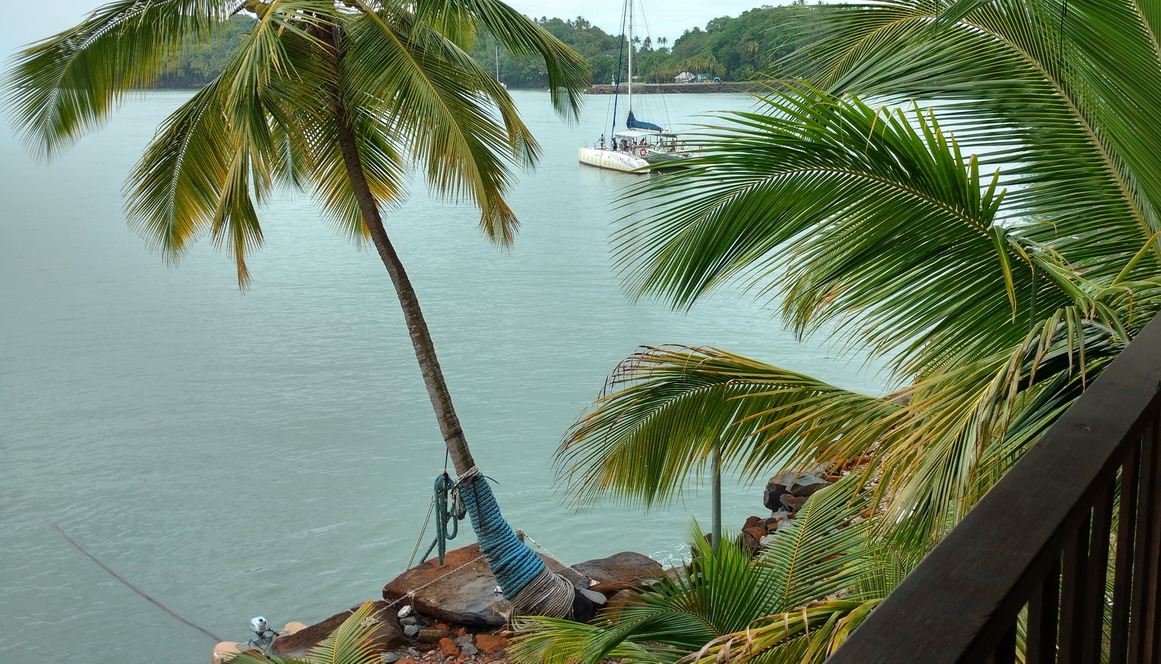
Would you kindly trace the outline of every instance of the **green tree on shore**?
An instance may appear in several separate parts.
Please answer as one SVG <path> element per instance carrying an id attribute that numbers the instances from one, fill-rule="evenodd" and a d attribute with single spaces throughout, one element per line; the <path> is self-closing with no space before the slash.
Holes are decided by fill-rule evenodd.
<path id="1" fill-rule="evenodd" d="M 774 58 L 784 56 L 809 42 L 810 28 L 819 18 L 813 7 L 764 6 L 746 11 L 736 17 L 723 16 L 712 20 L 705 26 L 687 30 L 671 44 L 666 37 L 644 38 L 635 50 L 635 73 L 641 82 L 672 83 L 675 76 L 683 71 L 694 71 L 711 77 L 717 75 L 729 80 L 747 80 L 760 71 Z M 211 37 L 195 41 L 184 48 L 171 68 L 155 84 L 161 87 L 201 88 L 221 72 L 254 23 L 253 16 L 237 14 Z M 537 22 L 586 60 L 592 75 L 590 82 L 606 83 L 613 79 L 618 61 L 619 36 L 610 34 L 580 16 L 571 19 L 541 17 Z M 489 36 L 474 41 L 468 51 L 474 59 L 491 69 L 499 68 L 501 81 L 511 88 L 543 89 L 549 85 L 547 68 L 535 54 L 509 52 Z M 621 61 L 623 81 L 626 63 Z"/>
<path id="2" fill-rule="evenodd" d="M 825 9 L 830 29 L 784 65 L 807 79 L 770 94 L 758 112 L 733 114 L 697 141 L 708 147 L 697 168 L 644 183 L 633 196 L 642 210 L 617 233 L 617 251 L 631 291 L 685 307 L 724 285 L 738 285 L 778 302 L 783 319 L 801 335 L 826 331 L 843 347 L 884 359 L 901 390 L 889 396 L 865 395 L 712 347 L 645 350 L 622 365 L 611 393 L 595 403 L 572 431 L 561 450 L 563 470 L 583 499 L 611 495 L 649 505 L 667 499 L 720 448 L 727 467 L 756 480 L 787 462 L 792 467 L 858 465 L 863 479 L 874 486 L 874 541 L 913 561 L 941 539 L 1161 309 L 1161 128 L 1145 110 L 1161 103 L 1161 16 L 1129 0 L 995 0 L 988 2 L 887 0 L 863 6 Z M 820 662 L 858 622 L 850 620 L 842 631 L 819 629 L 862 610 L 860 602 L 830 613 L 807 633 L 786 631 L 807 604 L 813 612 L 848 598 L 816 595 L 793 610 L 762 620 L 700 648 L 668 653 L 657 660 L 719 661 Z M 662 643 L 679 622 L 653 623 L 638 633 L 612 615 L 584 637 Z M 540 650 L 577 653 L 578 634 L 547 625 L 535 638 Z M 871 96 L 886 106 L 868 107 L 859 96 Z"/>
<path id="3" fill-rule="evenodd" d="M 189 44 L 169 69 L 156 83 L 156 87 L 186 89 L 196 89 L 206 86 L 226 68 L 231 57 L 244 41 L 248 32 L 253 29 L 257 19 L 250 15 L 236 14 L 224 23 L 210 38 Z"/>
<path id="4" fill-rule="evenodd" d="M 49 159 L 104 120 L 126 93 L 154 84 L 190 45 L 212 40 L 240 10 L 257 18 L 220 73 L 168 118 L 129 178 L 127 207 L 132 224 L 170 260 L 180 257 L 192 242 L 206 236 L 233 256 L 241 286 L 250 280 L 245 257 L 263 242 L 258 207 L 280 185 L 310 190 L 329 218 L 358 242 L 369 240 L 383 262 L 399 301 L 444 442 L 459 477 L 473 480 L 476 470 L 415 292 L 383 224 L 382 211 L 401 198 L 411 163 L 425 175 L 432 191 L 480 208 L 479 228 L 492 242 L 508 244 L 517 230 L 517 217 L 506 201 L 513 166 L 534 164 L 539 148 L 503 87 L 466 52 L 481 30 L 493 35 L 511 52 L 535 57 L 543 63 L 557 112 L 575 114 L 587 77 L 582 59 L 532 21 L 498 0 L 392 2 L 388 0 L 245 0 L 116 0 L 95 10 L 79 25 L 35 44 L 17 55 L 7 83 L 8 102 L 27 143 Z M 571 584 L 553 586 L 568 596 L 550 602 L 568 616 L 576 600 Z M 542 601 L 517 609 L 533 611 L 548 606 Z"/>

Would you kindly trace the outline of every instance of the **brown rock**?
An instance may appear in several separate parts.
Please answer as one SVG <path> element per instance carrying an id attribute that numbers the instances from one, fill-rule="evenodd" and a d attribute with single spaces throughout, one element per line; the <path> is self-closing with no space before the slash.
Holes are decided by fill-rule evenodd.
<path id="1" fill-rule="evenodd" d="M 745 528 L 749 528 L 758 525 L 761 519 L 757 516 L 749 516 L 742 527 Z"/>
<path id="2" fill-rule="evenodd" d="M 457 657 L 460 653 L 459 648 L 451 638 L 441 638 L 438 644 L 440 649 L 446 657 Z"/>
<path id="3" fill-rule="evenodd" d="M 756 555 L 760 548 L 760 538 L 756 538 L 753 533 L 748 531 L 755 529 L 747 529 L 738 535 L 737 541 L 739 545 L 749 552 L 751 556 Z M 762 537 L 766 536 L 765 529 L 762 529 L 763 532 Z"/>
<path id="4" fill-rule="evenodd" d="M 616 622 L 618 613 L 628 608 L 640 607 L 641 601 L 639 591 L 634 590 L 617 593 L 611 597 L 602 609 L 602 615 Z M 505 636 L 504 632 L 500 632 L 499 636 Z M 513 636 L 508 633 L 507 638 Z"/>
<path id="5" fill-rule="evenodd" d="M 468 629 L 464 627 L 460 627 L 455 630 L 456 637 L 460 637 L 464 636 L 468 634 Z"/>
<path id="6" fill-rule="evenodd" d="M 450 637 L 451 633 L 449 630 L 434 628 L 430 628 L 428 629 L 421 629 L 417 636 L 418 640 L 425 643 L 437 643 L 446 638 Z"/>
<path id="7" fill-rule="evenodd" d="M 499 593 L 495 593 L 496 581 L 480 553 L 477 543 L 448 552 L 441 567 L 435 557 L 401 574 L 383 588 L 383 598 L 388 601 L 395 601 L 415 591 L 413 604 L 419 612 L 447 623 L 465 625 L 499 626 L 505 624 L 511 608 Z M 564 576 L 575 583 L 580 577 L 551 559 L 541 556 L 551 570 Z"/>
<path id="8" fill-rule="evenodd" d="M 212 649 L 211 660 L 211 664 L 221 664 L 232 661 L 236 655 L 240 653 L 239 644 L 236 642 L 220 642 Z"/>
<path id="9" fill-rule="evenodd" d="M 788 494 L 782 494 L 780 498 L 780 502 L 784 508 L 796 513 L 805 503 L 808 498 L 802 497 L 798 497 Z"/>
<path id="10" fill-rule="evenodd" d="M 506 648 L 510 645 L 509 639 L 499 636 L 484 633 L 476 634 L 475 646 L 482 652 L 488 655 L 491 655 Z"/>
<path id="11" fill-rule="evenodd" d="M 663 575 L 660 563 L 644 555 L 633 552 L 621 552 L 608 557 L 582 562 L 572 567 L 597 583 L 589 588 L 607 596 L 621 590 L 645 587 Z"/>
<path id="12" fill-rule="evenodd" d="M 768 534 L 767 528 L 764 526 L 755 526 L 743 528 L 743 532 L 753 538 L 754 540 L 759 541 Z"/>
<path id="13" fill-rule="evenodd" d="M 434 628 L 441 630 L 451 632 L 451 627 L 447 623 L 441 622 L 437 622 Z"/>
<path id="14" fill-rule="evenodd" d="M 277 638 L 272 645 L 271 652 L 278 656 L 288 658 L 305 658 L 310 650 L 328 636 L 351 615 L 357 606 L 348 611 L 344 611 L 322 621 L 291 634 Z M 381 652 L 395 648 L 406 641 L 398 624 L 396 607 L 388 607 L 386 601 L 375 602 L 377 610 L 371 615 L 378 623 L 371 637 L 375 650 Z"/>

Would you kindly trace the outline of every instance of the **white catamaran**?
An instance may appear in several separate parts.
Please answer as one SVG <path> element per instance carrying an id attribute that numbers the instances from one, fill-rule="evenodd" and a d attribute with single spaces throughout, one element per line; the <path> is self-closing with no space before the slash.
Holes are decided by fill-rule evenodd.
<path id="1" fill-rule="evenodd" d="M 628 112 L 624 129 L 617 130 L 615 116 L 610 141 L 602 134 L 596 146 L 579 148 L 579 161 L 583 164 L 613 170 L 646 174 L 651 170 L 660 170 L 682 166 L 681 162 L 692 154 L 679 141 L 677 135 L 655 124 L 637 120 L 632 110 L 633 48 L 633 0 L 626 0 L 626 10 L 628 14 L 628 37 L 622 41 L 622 48 L 628 47 L 628 65 L 627 98 Z M 620 84 L 614 81 L 614 94 L 619 93 Z"/>

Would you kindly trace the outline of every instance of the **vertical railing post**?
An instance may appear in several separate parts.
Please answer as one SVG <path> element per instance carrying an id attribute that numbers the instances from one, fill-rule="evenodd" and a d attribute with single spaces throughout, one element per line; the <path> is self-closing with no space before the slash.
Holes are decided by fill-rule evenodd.
<path id="1" fill-rule="evenodd" d="M 1112 604 L 1109 658 L 1109 664 L 1127 664 L 1126 653 L 1129 629 L 1129 613 L 1133 573 L 1134 548 L 1133 544 L 1136 533 L 1136 517 L 1142 437 L 1129 444 L 1121 470 L 1120 481 L 1118 524 L 1116 539 L 1116 558 Z"/>
<path id="2" fill-rule="evenodd" d="M 1129 627 L 1129 663 L 1150 662 L 1153 651 L 1153 620 L 1156 604 L 1155 558 L 1150 560 L 1150 552 L 1154 550 L 1158 539 L 1158 534 L 1153 526 L 1157 497 L 1157 465 L 1159 458 L 1156 436 L 1155 418 L 1143 435 L 1141 462 L 1142 475 L 1136 520 L 1137 526 L 1134 555 Z"/>
<path id="3" fill-rule="evenodd" d="M 1026 644 L 1026 664 L 1056 664 L 1057 629 L 1059 612 L 1059 597 L 1061 568 L 1058 562 L 1051 567 L 1037 591 L 1033 594 L 1028 607 L 1028 620 Z"/>

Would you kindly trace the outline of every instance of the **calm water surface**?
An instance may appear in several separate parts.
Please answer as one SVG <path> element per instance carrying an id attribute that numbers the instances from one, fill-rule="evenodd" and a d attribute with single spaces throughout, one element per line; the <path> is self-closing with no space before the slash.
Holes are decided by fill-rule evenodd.
<path id="1" fill-rule="evenodd" d="M 240 294 L 229 259 L 204 242 L 171 269 L 126 227 L 119 190 L 157 123 L 189 94 L 159 91 L 132 101 L 105 127 L 47 168 L 31 160 L 7 131 L 0 139 L 0 620 L 0 662 L 81 661 L 103 663 L 205 662 L 213 643 L 133 594 L 70 546 L 49 525 L 54 520 L 114 569 L 177 611 L 225 638 L 244 639 L 250 616 L 313 622 L 379 593 L 380 586 L 404 569 L 445 454 L 394 296 L 377 255 L 355 247 L 324 223 L 304 196 L 287 194 L 263 211 L 267 244 L 252 260 L 253 288 Z M 708 524 L 708 492 L 690 492 L 668 509 L 644 515 L 612 503 L 578 514 L 563 505 L 551 471 L 552 455 L 565 429 L 599 391 L 611 367 L 641 344 L 675 343 L 716 345 L 865 391 L 883 392 L 882 378 L 860 370 L 861 360 L 834 357 L 822 342 L 797 344 L 767 310 L 728 294 L 678 314 L 655 302 L 629 303 L 610 267 L 608 240 L 615 194 L 634 177 L 580 167 L 575 148 L 602 133 L 608 98 L 593 97 L 575 127 L 556 119 L 543 92 L 514 92 L 545 153 L 539 169 L 523 176 L 511 199 L 524 224 L 514 249 L 500 252 L 478 234 L 473 210 L 430 199 L 420 188 L 387 222 L 418 291 L 480 469 L 496 479 L 504 515 L 565 560 L 577 561 L 631 549 L 665 559 L 681 550 L 692 513 Z M 741 94 L 670 97 L 666 104 L 673 121 L 717 109 L 744 109 L 750 102 Z M 745 516 L 761 512 L 760 487 L 726 487 L 726 524 L 736 528 Z"/>

